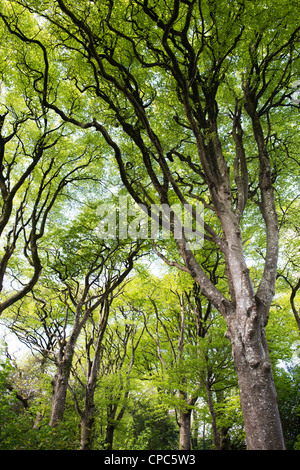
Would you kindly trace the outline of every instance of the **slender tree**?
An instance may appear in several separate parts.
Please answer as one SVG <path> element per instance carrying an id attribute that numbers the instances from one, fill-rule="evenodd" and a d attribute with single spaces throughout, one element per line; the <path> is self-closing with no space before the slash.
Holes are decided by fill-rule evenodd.
<path id="1" fill-rule="evenodd" d="M 161 311 L 158 304 L 153 297 L 150 299 L 155 313 L 155 332 L 151 332 L 147 327 L 147 331 L 157 348 L 158 355 L 162 368 L 162 376 L 166 376 L 170 381 L 172 376 L 174 381 L 171 386 L 173 394 L 175 389 L 178 396 L 178 402 L 176 408 L 177 423 L 179 427 L 179 450 L 191 450 L 191 418 L 192 410 L 198 399 L 200 384 L 196 382 L 196 386 L 193 387 L 190 382 L 189 371 L 186 370 L 185 359 L 186 353 L 185 349 L 190 345 L 197 343 L 197 335 L 192 339 L 193 334 L 191 324 L 195 327 L 197 317 L 198 323 L 201 316 L 196 317 L 193 319 L 189 318 L 190 322 L 188 326 L 187 309 L 184 294 L 176 292 L 177 302 L 174 311 L 170 308 L 166 313 Z M 164 385 L 159 385 L 163 389 Z M 173 292 L 170 292 L 171 297 Z M 165 345 L 168 344 L 168 349 Z"/>
<path id="2" fill-rule="evenodd" d="M 94 259 L 89 265 L 81 281 L 75 278 L 74 275 L 63 278 L 63 283 L 65 287 L 62 300 L 66 309 L 66 328 L 68 324 L 67 320 L 70 315 L 74 316 L 70 333 L 65 329 L 63 338 L 59 345 L 59 349 L 56 356 L 57 362 L 57 372 L 54 380 L 53 399 L 50 423 L 53 426 L 57 425 L 63 418 L 64 407 L 65 401 L 76 343 L 81 332 L 88 319 L 96 309 L 100 309 L 104 313 L 103 322 L 103 329 L 105 329 L 106 316 L 108 312 L 106 305 L 108 295 L 121 284 L 133 268 L 134 261 L 139 251 L 139 244 L 136 244 L 123 260 L 118 262 L 111 259 L 117 250 L 115 246 L 110 249 L 106 246 L 96 253 Z M 98 364 L 96 357 L 95 366 L 96 370 L 92 372 L 92 379 L 91 386 L 93 387 Z M 63 269 L 65 277 L 66 273 L 64 264 Z M 121 255 L 125 256 L 125 249 Z M 100 330 L 100 341 L 102 333 Z M 108 263 L 112 266 L 109 268 Z"/>
<path id="3" fill-rule="evenodd" d="M 72 184 L 94 179 L 92 175 L 85 172 L 86 168 L 97 162 L 98 168 L 100 163 L 99 151 L 85 139 L 79 144 L 80 137 L 78 133 L 76 151 L 74 151 L 74 136 L 70 143 L 70 132 L 63 123 L 59 123 L 54 115 L 45 108 L 38 93 L 29 87 L 27 74 L 30 68 L 25 59 L 26 53 L 24 48 L 18 49 L 16 44 L 12 42 L 12 47 L 16 46 L 16 52 L 10 58 L 10 69 L 5 62 L 8 57 L 1 57 L 5 65 L 1 65 L 0 102 L 0 274 L 0 313 L 26 296 L 37 283 L 43 268 L 43 264 L 40 249 L 45 233 L 49 227 L 52 212 L 68 194 L 68 189 Z M 1 29 L 1 41 L 9 39 Z M 42 77 L 38 84 L 43 88 L 45 84 Z"/>
<path id="4" fill-rule="evenodd" d="M 133 319 L 128 319 L 123 308 L 114 309 L 112 305 L 114 298 L 122 296 L 123 284 L 120 289 L 104 299 L 97 324 L 92 317 L 84 328 L 85 336 L 83 356 L 79 351 L 76 355 L 77 359 L 72 368 L 72 373 L 84 394 L 84 403 L 82 407 L 74 386 L 71 388 L 77 411 L 80 417 L 81 431 L 81 441 L 80 446 L 81 450 L 91 450 L 95 433 L 95 395 L 97 389 L 104 390 L 105 402 L 103 411 L 107 416 L 105 435 L 104 440 L 106 449 L 112 450 L 113 446 L 114 431 L 124 415 L 130 390 L 130 376 L 135 359 L 135 353 L 143 332 L 143 327 L 136 340 L 137 328 Z M 114 310 L 114 315 L 110 315 L 110 309 Z M 82 369 L 85 373 L 82 378 Z"/>
<path id="5" fill-rule="evenodd" d="M 85 333 L 85 355 L 84 360 L 80 355 L 76 362 L 83 368 L 82 361 L 86 360 L 85 372 L 85 379 L 81 378 L 77 370 L 76 363 L 72 367 L 72 373 L 81 386 L 84 390 L 84 403 L 83 407 L 80 406 L 78 398 L 74 388 L 69 385 L 73 396 L 77 412 L 80 417 L 80 426 L 81 430 L 80 449 L 85 450 L 91 449 L 94 432 L 95 410 L 94 396 L 95 394 L 101 359 L 103 352 L 102 343 L 108 321 L 111 299 L 106 297 L 101 306 L 98 323 L 96 326 L 94 319 L 91 317 L 91 328 L 88 324 L 83 328 Z"/>
<path id="6" fill-rule="evenodd" d="M 33 293 L 33 304 L 24 301 L 11 312 L 11 320 L 7 319 L 7 324 L 20 340 L 42 354 L 44 360 L 52 359 L 56 366 L 56 373 L 53 382 L 53 393 L 50 426 L 57 426 L 63 419 L 66 398 L 75 349 L 80 335 L 87 322 L 92 316 L 94 312 L 100 312 L 99 347 L 101 346 L 101 339 L 105 329 L 108 314 L 107 303 L 114 290 L 124 281 L 133 269 L 134 262 L 140 255 L 140 243 L 125 243 L 120 244 L 118 240 L 114 241 L 109 245 L 98 239 L 96 234 L 92 232 L 91 226 L 83 226 L 77 221 L 73 221 L 73 226 L 69 227 L 68 235 L 61 233 L 60 243 L 57 247 L 59 237 L 55 238 L 55 246 L 48 246 L 48 268 L 44 275 L 44 285 L 36 289 Z M 99 365 L 96 358 L 94 368 L 91 372 L 91 387 L 93 387 Z M 33 314 L 28 314 L 32 308 Z"/>

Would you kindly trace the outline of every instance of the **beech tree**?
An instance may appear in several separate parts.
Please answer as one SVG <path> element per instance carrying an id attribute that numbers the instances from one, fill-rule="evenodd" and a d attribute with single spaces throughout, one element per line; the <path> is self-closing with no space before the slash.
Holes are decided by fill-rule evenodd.
<path id="1" fill-rule="evenodd" d="M 149 357 L 149 364 L 153 353 L 153 343 L 157 350 L 157 361 L 161 364 L 149 374 L 156 378 L 157 388 L 162 391 L 161 399 L 174 409 L 179 432 L 179 450 L 191 450 L 191 425 L 192 413 L 195 409 L 199 400 L 207 403 L 211 418 L 214 449 L 222 450 L 227 437 L 225 429 L 218 428 L 217 419 L 222 414 L 216 411 L 216 402 L 221 402 L 226 390 L 235 387 L 230 348 L 224 335 L 225 329 L 220 324 L 221 318 L 217 317 L 210 304 L 201 294 L 200 287 L 185 276 L 173 276 L 166 276 L 159 280 L 153 278 L 151 285 L 151 295 L 139 306 L 136 298 L 132 303 L 132 308 L 143 312 L 144 318 L 147 322 L 146 329 L 151 341 L 148 347 L 144 347 L 143 354 Z"/>
<path id="2" fill-rule="evenodd" d="M 206 326 L 204 326 L 208 318 L 210 307 L 208 307 L 202 318 L 202 308 L 198 298 L 193 312 L 187 307 L 188 303 L 186 297 L 187 293 L 169 290 L 168 294 L 173 300 L 169 299 L 170 305 L 166 304 L 164 309 L 152 295 L 150 299 L 155 317 L 155 322 L 151 322 L 156 329 L 152 332 L 147 327 L 147 332 L 156 347 L 162 370 L 160 387 L 164 389 L 163 380 L 170 382 L 165 388 L 172 387 L 168 392 L 177 396 L 173 398 L 176 414 L 176 418 L 179 429 L 179 450 L 191 450 L 191 420 L 192 410 L 199 397 L 200 391 L 203 386 L 200 377 L 204 363 L 203 358 L 199 352 L 199 329 L 205 335 Z"/>
<path id="3" fill-rule="evenodd" d="M 50 426 L 54 427 L 59 425 L 63 418 L 67 393 L 75 349 L 79 338 L 87 322 L 95 321 L 95 316 L 99 317 L 98 332 L 98 345 L 92 369 L 87 372 L 88 387 L 87 404 L 92 400 L 98 371 L 101 342 L 107 323 L 110 303 L 114 292 L 132 271 L 134 263 L 140 255 L 140 243 L 113 241 L 109 244 L 99 240 L 94 230 L 97 220 L 90 217 L 88 221 L 88 211 L 83 211 L 65 230 L 58 228 L 52 240 L 48 236 L 47 257 L 47 266 L 43 275 L 42 283 L 33 290 L 31 303 L 27 298 L 9 312 L 6 322 L 9 328 L 28 346 L 42 355 L 44 361 L 49 359 L 54 362 L 56 371 L 53 381 L 53 390 Z M 82 435 L 84 439 L 90 416 L 92 410 L 88 409 L 82 415 Z"/>
<path id="4" fill-rule="evenodd" d="M 81 450 L 89 450 L 93 448 L 93 440 L 96 434 L 95 427 L 95 420 L 96 416 L 94 396 L 98 386 L 104 402 L 103 410 L 107 417 L 104 444 L 105 450 L 112 450 L 115 429 L 123 417 L 127 405 L 127 401 L 130 391 L 130 374 L 132 370 L 135 358 L 135 353 L 143 333 L 143 329 L 136 340 L 137 330 L 134 319 L 129 318 L 122 308 L 114 309 L 112 305 L 115 297 L 122 296 L 123 284 L 120 289 L 110 295 L 103 302 L 97 325 L 94 318 L 90 318 L 84 329 L 84 343 L 83 352 L 78 349 L 72 368 L 72 374 L 75 378 L 75 386 L 70 386 L 77 411 L 80 417 L 81 433 Z M 80 404 L 80 395 L 84 389 L 84 402 Z M 76 387 L 79 383 L 79 393 L 76 393 Z"/>
<path id="5" fill-rule="evenodd" d="M 43 106 L 41 98 L 28 83 L 26 55 L 26 46 L 17 50 L 12 56 L 7 52 L 1 51 L 0 114 L 0 294 L 0 314 L 6 309 L 25 297 L 37 283 L 43 268 L 43 262 L 40 249 L 45 233 L 49 227 L 52 212 L 61 206 L 62 200 L 67 201 L 69 186 L 94 179 L 90 172 L 91 166 L 96 163 L 98 168 L 100 163 L 99 150 L 83 136 L 78 133 L 76 137 L 72 131 L 67 129 L 64 123 L 58 122 L 56 116 Z M 2 41 L 9 40 L 2 28 L 0 32 Z M 17 46 L 13 40 L 10 47 Z M 70 136 L 71 132 L 73 134 L 71 143 Z M 73 146 L 77 142 L 75 152 Z"/>
<path id="6" fill-rule="evenodd" d="M 281 230 L 283 233 L 281 237 L 281 248 L 282 260 L 279 264 L 277 276 L 277 291 L 283 290 L 284 292 L 287 286 L 289 289 L 289 301 L 298 329 L 300 335 L 300 319 L 299 298 L 300 288 L 299 265 L 298 255 L 299 251 L 299 220 L 298 193 L 289 203 L 284 205 L 284 215 Z"/>
<path id="7" fill-rule="evenodd" d="M 275 193 L 277 172 L 273 138 L 282 128 L 282 120 L 289 126 L 298 124 L 298 101 L 293 98 L 299 71 L 299 26 L 296 19 L 294 2 L 269 2 L 193 0 L 110 0 L 106 2 L 63 0 L 37 2 L 33 0 L 17 0 L 3 3 L 1 16 L 10 33 L 40 57 L 41 62 L 30 69 L 32 87 L 39 93 L 46 108 L 55 111 L 62 120 L 103 137 L 118 167 L 122 184 L 135 201 L 149 208 L 151 204 L 171 206 L 175 202 L 183 205 L 198 200 L 205 206 L 204 240 L 218 250 L 226 265 L 227 287 L 225 295 L 209 278 L 201 262 L 201 251 L 192 250 L 184 233 L 176 241 L 177 252 L 171 260 L 164 251 L 165 260 L 190 274 L 205 296 L 226 320 L 240 392 L 248 449 L 284 449 L 284 443 L 265 331 L 275 287 L 279 249 L 279 235 Z M 263 269 L 259 280 L 251 277 L 247 236 L 252 222 L 252 229 L 264 232 Z M 200 216 L 192 210 L 192 217 Z M 42 76 L 44 87 L 39 87 Z M 28 28 L 29 21 L 35 28 Z"/>

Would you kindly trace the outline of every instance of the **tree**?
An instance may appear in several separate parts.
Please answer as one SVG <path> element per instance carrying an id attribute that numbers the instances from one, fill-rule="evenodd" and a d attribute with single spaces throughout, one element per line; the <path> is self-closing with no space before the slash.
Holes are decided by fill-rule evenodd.
<path id="1" fill-rule="evenodd" d="M 133 405 L 131 406 L 132 424 L 127 426 L 129 436 L 129 442 L 125 448 L 135 450 L 162 450 L 169 451 L 178 449 L 178 428 L 172 415 L 163 405 L 157 402 L 157 397 L 149 390 L 143 394 L 140 393 L 136 396 L 133 395 Z"/>
<path id="2" fill-rule="evenodd" d="M 44 107 L 39 96 L 31 89 L 25 77 L 29 67 L 28 63 L 21 63 L 26 54 L 25 49 L 20 48 L 13 58 L 9 58 L 9 70 L 6 64 L 1 71 L 0 116 L 0 189 L 1 193 L 0 210 L 0 235 L 1 239 L 0 254 L 0 313 L 26 296 L 37 283 L 43 268 L 43 263 L 40 252 L 44 235 L 50 225 L 52 212 L 59 207 L 63 199 L 68 197 L 68 186 L 94 178 L 86 172 L 87 166 L 91 171 L 91 165 L 100 164 L 99 151 L 95 146 L 79 133 L 70 142 L 70 132 L 64 124 L 57 122 L 56 116 Z M 2 30 L 2 41 L 9 40 Z M 72 148 L 77 139 L 76 151 Z M 11 47 L 17 46 L 13 41 Z M 3 62 L 8 58 L 2 57 Z"/>
<path id="3" fill-rule="evenodd" d="M 85 334 L 85 358 L 86 363 L 85 380 L 79 377 L 76 366 L 73 361 L 72 368 L 72 373 L 81 386 L 84 390 L 84 404 L 81 409 L 77 395 L 73 387 L 69 384 L 75 403 L 76 410 L 80 417 L 81 436 L 80 447 L 81 450 L 87 450 L 91 448 L 94 422 L 94 399 L 100 364 L 103 338 L 107 324 L 111 300 L 107 296 L 101 305 L 99 315 L 98 324 L 96 325 L 93 316 L 90 320 L 91 324 L 91 332 L 89 338 L 87 333 L 88 325 L 84 325 L 83 329 Z M 82 357 L 76 360 L 82 368 Z M 95 352 L 92 354 L 92 349 Z"/>
<path id="4" fill-rule="evenodd" d="M 0 436 L 1 434 L 0 446 L 1 450 L 63 450 L 77 449 L 78 424 L 75 413 L 66 417 L 65 425 L 58 428 L 51 428 L 48 424 L 47 420 L 51 399 L 50 368 L 46 372 L 42 372 L 39 358 L 31 356 L 23 357 L 17 360 L 10 356 L 6 363 L 2 363 L 0 374 L 1 402 L 0 411 L 1 417 Z"/>
<path id="5" fill-rule="evenodd" d="M 105 5 L 86 0 L 80 6 L 72 0 L 35 3 L 29 0 L 15 0 L 12 8 L 6 6 L 1 16 L 11 32 L 32 49 L 42 52 L 44 68 L 33 71 L 32 85 L 40 94 L 44 106 L 54 111 L 65 121 L 84 129 L 92 129 L 102 135 L 114 154 L 124 186 L 135 201 L 149 208 L 152 203 L 170 206 L 175 201 L 183 205 L 196 199 L 201 200 L 207 211 L 203 236 L 217 249 L 225 261 L 228 294 L 224 295 L 212 282 L 201 265 L 201 257 L 190 248 L 185 234 L 176 239 L 177 253 L 171 263 L 188 272 L 201 288 L 202 292 L 226 320 L 239 385 L 248 449 L 284 449 L 284 444 L 265 332 L 276 281 L 278 254 L 278 224 L 274 192 L 276 181 L 272 153 L 272 136 L 281 130 L 280 121 L 287 119 L 287 106 L 290 120 L 298 121 L 297 105 L 291 98 L 294 91 L 292 84 L 299 70 L 299 27 L 296 21 L 293 2 L 270 2 L 266 8 L 265 2 L 232 2 L 161 0 L 151 4 L 148 0 L 109 0 Z M 260 230 L 265 231 L 263 270 L 259 280 L 252 279 L 247 262 L 247 248 L 244 243 L 253 211 L 259 215 Z M 76 100 L 49 73 L 50 60 L 54 71 L 60 67 L 71 89 L 76 90 Z M 24 23 L 31 14 L 38 15 L 38 21 L 43 21 L 43 29 L 32 35 Z M 44 78 L 45 87 L 40 91 L 37 77 Z"/>
<path id="6" fill-rule="evenodd" d="M 201 388 L 199 377 L 201 369 L 201 355 L 199 360 L 198 348 L 199 332 L 196 327 L 196 323 L 202 330 L 206 328 L 204 321 L 201 317 L 201 312 L 199 308 L 199 304 L 195 307 L 196 312 L 187 309 L 186 292 L 179 293 L 178 291 L 173 292 L 170 287 L 170 291 L 165 293 L 166 297 L 172 297 L 168 300 L 168 304 L 163 308 L 152 293 L 150 299 L 155 316 L 155 329 L 152 333 L 148 327 L 147 332 L 156 346 L 158 357 L 161 363 L 161 379 L 158 378 L 159 384 L 159 389 L 172 395 L 177 393 L 177 399 L 173 398 L 172 402 L 175 407 L 176 413 L 177 423 L 179 427 L 179 450 L 190 450 L 191 446 L 191 418 L 192 410 L 199 396 L 199 388 Z M 171 300 L 175 297 L 175 302 Z M 206 321 L 208 316 L 206 311 Z"/>
<path id="7" fill-rule="evenodd" d="M 79 337 L 85 325 L 94 312 L 100 312 L 100 339 L 104 332 L 107 321 L 108 310 L 106 306 L 109 298 L 117 287 L 122 283 L 133 269 L 134 262 L 140 255 L 140 243 L 125 242 L 121 244 L 118 240 L 114 240 L 109 244 L 99 239 L 94 229 L 98 221 L 95 216 L 87 221 L 88 215 L 87 211 L 83 211 L 65 230 L 56 229 L 54 238 L 49 237 L 47 250 L 48 266 L 43 279 L 43 286 L 36 288 L 33 294 L 33 304 L 23 302 L 15 310 L 12 320 L 11 328 L 22 341 L 39 350 L 42 355 L 53 360 L 57 369 L 53 383 L 53 392 L 50 425 L 55 427 L 62 421 L 75 348 Z M 91 388 L 96 377 L 92 377 Z M 28 314 L 33 308 L 33 315 Z M 96 362 L 94 374 L 98 366 Z"/>
<path id="8" fill-rule="evenodd" d="M 288 450 L 293 450 L 300 433 L 299 394 L 300 385 L 299 380 L 299 363 L 285 368 L 278 369 L 275 379 L 277 384 L 279 405 L 286 445 Z"/>
<path id="9" fill-rule="evenodd" d="M 282 289 L 285 293 L 287 286 L 289 289 L 289 301 L 300 335 L 300 313 L 298 301 L 300 285 L 299 268 L 299 238 L 298 215 L 298 211 L 290 210 L 292 208 L 287 206 L 284 216 L 285 219 L 282 225 L 282 231 L 284 232 L 281 245 L 282 249 L 282 261 L 279 266 L 277 277 L 278 280 L 277 285 L 277 290 L 279 293 Z M 288 205 L 292 207 L 292 202 Z"/>
<path id="10" fill-rule="evenodd" d="M 125 323 L 124 332 L 120 331 L 117 325 L 109 329 L 106 341 L 106 351 L 107 358 L 103 357 L 101 368 L 104 388 L 104 393 L 106 400 L 107 421 L 105 437 L 105 448 L 112 451 L 115 430 L 123 418 L 125 412 L 128 405 L 128 400 L 131 392 L 130 381 L 136 353 L 144 328 L 139 333 L 134 321 L 134 316 L 128 318 L 125 311 L 119 312 L 119 316 L 124 315 Z"/>
<path id="11" fill-rule="evenodd" d="M 176 276 L 168 275 L 161 279 L 153 281 L 151 295 L 147 304 L 144 299 L 142 306 L 138 307 L 138 302 L 132 302 L 132 307 L 142 310 L 147 323 L 146 330 L 157 349 L 157 358 L 160 362 L 160 368 L 152 371 L 153 379 L 161 393 L 162 400 L 166 400 L 170 407 L 175 409 L 176 419 L 179 429 L 179 450 L 191 450 L 191 422 L 192 412 L 196 410 L 197 401 L 206 402 L 210 413 L 214 445 L 215 449 L 221 450 L 223 442 L 228 437 L 225 428 L 219 428 L 217 420 L 218 415 L 222 415 L 221 411 L 217 412 L 216 408 L 225 400 L 225 394 L 236 385 L 235 376 L 233 372 L 231 352 L 224 335 L 226 330 L 210 304 L 202 297 L 199 286 L 195 283 L 191 284 L 186 276 Z M 151 347 L 143 353 L 148 356 L 151 363 Z"/>
<path id="12" fill-rule="evenodd" d="M 108 312 L 113 309 L 112 305 L 114 297 L 120 297 L 123 285 L 120 290 L 111 294 L 102 305 L 102 309 L 97 325 L 92 317 L 85 327 L 84 354 L 77 352 L 77 360 L 73 365 L 72 372 L 77 382 L 84 391 L 84 403 L 81 407 L 75 388 L 71 387 L 77 411 L 81 419 L 81 450 L 91 450 L 95 433 L 94 425 L 95 421 L 95 404 L 94 397 L 98 387 L 103 395 L 107 418 L 104 442 L 105 449 L 111 450 L 113 446 L 114 431 L 124 414 L 130 389 L 130 376 L 135 358 L 135 352 L 138 346 L 140 337 L 134 343 L 137 330 L 134 319 L 128 319 L 124 311 L 120 308 L 113 312 L 112 319 Z M 124 327 L 119 328 L 120 321 L 123 317 Z M 80 374 L 80 369 L 84 369 L 85 377 Z M 125 363 L 129 355 L 129 364 Z M 142 329 L 140 336 L 144 333 Z"/>

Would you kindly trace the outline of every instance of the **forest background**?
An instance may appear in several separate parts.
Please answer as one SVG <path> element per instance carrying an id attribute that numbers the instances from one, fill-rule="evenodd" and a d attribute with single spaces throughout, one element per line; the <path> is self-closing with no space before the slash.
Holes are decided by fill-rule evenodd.
<path id="1" fill-rule="evenodd" d="M 0 97 L 0 302 L 2 341 L 0 380 L 0 450 L 185 450 L 300 449 L 299 276 L 299 138 L 300 30 L 297 19 L 298 1 L 286 2 L 142 0 L 68 1 L 1 0 Z M 166 223 L 170 233 L 160 231 L 155 238 L 143 235 L 154 217 L 136 217 L 136 209 L 160 208 L 154 219 Z M 191 249 L 188 228 L 169 207 L 188 208 L 201 244 Z M 121 234 L 120 222 L 125 209 L 120 203 L 126 201 L 128 235 Z M 25 347 L 18 356 L 11 351 L 12 336 Z"/>

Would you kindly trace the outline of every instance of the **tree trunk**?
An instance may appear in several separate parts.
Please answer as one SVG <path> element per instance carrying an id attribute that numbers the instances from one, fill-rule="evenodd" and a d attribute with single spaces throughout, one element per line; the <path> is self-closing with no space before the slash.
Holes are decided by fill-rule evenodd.
<path id="1" fill-rule="evenodd" d="M 88 450 L 91 448 L 95 417 L 94 414 L 95 410 L 94 397 L 96 387 L 96 383 L 97 375 L 92 375 L 86 387 L 85 396 L 85 403 L 84 410 L 81 414 L 80 426 L 81 428 L 81 445 L 80 450 Z"/>
<path id="2" fill-rule="evenodd" d="M 192 421 L 191 440 L 192 449 L 197 449 L 198 445 L 198 439 L 199 425 L 199 421 L 197 416 L 197 412 L 194 408 L 192 412 L 193 419 Z"/>
<path id="3" fill-rule="evenodd" d="M 34 424 L 32 429 L 39 430 L 40 428 L 40 423 L 42 422 L 43 416 L 41 412 L 37 412 Z"/>
<path id="4" fill-rule="evenodd" d="M 179 450 L 190 450 L 191 448 L 191 411 L 186 412 L 182 411 L 180 411 L 180 416 L 179 427 L 180 431 L 179 444 Z"/>
<path id="5" fill-rule="evenodd" d="M 80 450 L 89 450 L 91 449 L 92 433 L 94 422 L 93 410 L 85 410 L 84 414 L 82 416 L 80 421 L 81 435 Z"/>
<path id="6" fill-rule="evenodd" d="M 230 426 L 228 427 L 224 426 L 220 426 L 218 429 L 219 436 L 220 442 L 220 446 L 221 450 L 231 450 L 231 444 L 230 437 L 228 433 L 229 429 L 230 431 Z M 222 390 L 216 390 L 216 400 L 217 404 L 225 405 L 224 404 L 224 399 L 225 401 L 224 395 L 224 391 Z M 219 416 L 217 415 L 222 416 L 222 413 L 218 412 L 216 414 L 217 418 Z"/>
<path id="7" fill-rule="evenodd" d="M 256 308 L 251 312 L 249 311 L 240 316 L 238 312 L 232 317 L 229 327 L 229 336 L 231 340 L 235 369 L 237 373 L 240 393 L 240 399 L 244 420 L 247 444 L 247 449 L 252 450 L 284 450 L 285 447 L 280 418 L 275 387 L 265 334 L 265 330 L 261 322 Z M 236 328 L 238 322 L 240 327 Z"/>
<path id="8" fill-rule="evenodd" d="M 51 411 L 50 424 L 53 427 L 58 425 L 62 421 L 64 412 L 69 380 L 73 357 L 75 344 L 76 342 L 72 334 L 70 339 L 67 343 L 63 343 L 60 347 L 60 349 L 57 360 L 58 361 L 57 370 L 53 383 L 52 407 Z"/>
<path id="9" fill-rule="evenodd" d="M 118 419 L 118 417 L 116 417 L 117 405 L 118 404 L 108 404 L 107 409 L 107 424 L 106 428 L 105 445 L 106 450 L 112 450 L 113 446 L 114 433 L 116 426 L 116 422 Z M 123 412 L 122 415 L 123 417 Z"/>
<path id="10" fill-rule="evenodd" d="M 63 361 L 58 365 L 58 369 L 54 379 L 52 400 L 52 404 L 50 422 L 50 426 L 54 427 L 58 425 L 62 421 L 65 407 L 65 403 L 67 394 L 68 384 L 70 372 L 70 367 L 67 361 Z"/>
<path id="11" fill-rule="evenodd" d="M 113 446 L 113 441 L 114 435 L 115 425 L 111 424 L 107 424 L 106 431 L 106 435 L 105 442 L 106 446 L 105 449 L 108 450 L 112 450 Z"/>
<path id="12" fill-rule="evenodd" d="M 211 417 L 212 422 L 213 442 L 214 448 L 217 450 L 221 450 L 221 443 L 220 434 L 217 427 L 216 420 L 216 415 L 213 403 L 211 389 L 209 382 L 209 379 L 207 379 L 206 384 L 206 388 L 207 398 L 209 410 Z"/>
<path id="13" fill-rule="evenodd" d="M 55 376 L 53 390 L 51 415 L 50 422 L 50 426 L 57 426 L 63 418 L 69 380 L 76 343 L 80 333 L 87 320 L 90 310 L 91 309 L 86 309 L 84 314 L 81 318 L 83 301 L 79 301 L 77 305 L 72 331 L 67 342 L 65 339 L 61 342 L 57 357 L 57 372 Z"/>
<path id="14" fill-rule="evenodd" d="M 91 448 L 95 417 L 94 415 L 95 409 L 94 397 L 96 386 L 97 375 L 98 367 L 98 347 L 97 349 L 93 365 L 91 369 L 91 374 L 85 390 L 85 400 L 84 409 L 82 413 L 80 413 L 81 418 L 80 422 L 81 432 L 81 445 L 80 450 L 88 450 Z"/>
<path id="15" fill-rule="evenodd" d="M 107 18 L 105 31 L 124 41 L 124 51 L 130 51 L 142 65 L 144 59 L 137 45 L 142 44 L 152 55 L 161 59 L 153 63 L 163 74 L 167 69 L 171 90 L 176 89 L 178 106 L 183 107 L 184 119 L 176 118 L 178 136 L 184 128 L 191 130 L 197 145 L 201 171 L 197 169 L 183 148 L 180 160 L 187 170 L 183 175 L 175 177 L 176 166 L 171 165 L 174 146 L 175 130 L 171 129 L 169 148 L 163 132 L 157 132 L 156 119 L 152 128 L 152 115 L 141 98 L 143 90 L 139 88 L 139 76 L 125 67 L 122 55 L 104 60 L 97 32 L 62 1 L 56 3 L 70 25 L 78 30 L 80 39 L 71 46 L 65 43 L 64 47 L 85 52 L 85 56 L 94 61 L 92 83 L 97 91 L 100 77 L 108 86 L 99 97 L 115 111 L 115 116 L 124 133 L 141 153 L 141 162 L 150 177 L 141 187 L 127 170 L 127 156 L 113 139 L 108 128 L 96 120 L 79 122 L 76 118 L 47 99 L 46 87 L 43 94 L 43 105 L 53 110 L 66 121 L 84 129 L 93 128 L 100 133 L 113 150 L 123 184 L 137 204 L 154 198 L 148 191 L 148 185 L 155 190 L 161 201 L 168 202 L 168 193 L 171 187 L 183 204 L 189 184 L 195 177 L 207 185 L 211 201 L 208 205 L 221 222 L 223 232 L 220 238 L 210 224 L 205 224 L 206 235 L 215 242 L 225 258 L 231 301 L 227 299 L 210 280 L 184 242 L 178 245 L 186 267 L 201 288 L 201 292 L 227 320 L 235 365 L 240 385 L 242 405 L 249 448 L 283 448 L 283 441 L 268 351 L 263 337 L 268 315 L 262 320 L 256 315 L 257 326 L 248 322 L 255 297 L 248 279 L 247 268 L 244 262 L 240 223 L 249 195 L 249 176 L 255 171 L 259 177 L 256 200 L 263 217 L 267 240 L 263 275 L 256 292 L 256 300 L 265 303 L 267 314 L 274 291 L 278 253 L 278 228 L 272 184 L 272 171 L 267 149 L 274 131 L 272 127 L 272 115 L 284 102 L 287 79 L 291 73 L 291 52 L 298 44 L 298 25 L 294 25 L 290 38 L 277 45 L 266 21 L 264 34 L 257 34 L 255 24 L 251 32 L 247 20 L 244 25 L 242 18 L 254 14 L 242 3 L 244 10 L 227 17 L 232 31 L 218 41 L 224 43 L 223 53 L 213 54 L 215 39 L 221 31 L 225 13 L 222 2 L 221 10 L 202 9 L 201 2 L 170 2 L 169 20 L 164 22 L 160 16 L 160 1 L 150 7 L 147 1 L 139 2 L 141 15 L 145 15 L 147 28 L 155 33 L 153 43 L 147 31 L 137 31 L 135 20 L 131 20 L 135 38 L 117 32 Z M 225 123 L 219 121 L 219 111 L 232 107 L 232 98 L 236 95 L 240 96 L 236 101 L 231 132 L 236 145 L 233 166 L 230 158 L 226 159 L 222 152 L 226 147 L 218 136 L 220 131 L 226 140 L 229 133 Z M 244 50 L 247 51 L 242 75 L 236 84 L 240 92 L 231 94 L 230 87 L 217 94 L 223 76 L 234 77 L 234 72 L 225 65 Z M 245 109 L 252 121 L 253 135 L 257 143 L 259 169 L 256 165 L 246 168 L 252 159 L 252 149 L 247 158 L 243 142 L 242 113 Z M 200 12 L 203 25 L 212 23 L 212 33 L 202 41 L 202 47 L 195 49 L 190 37 Z M 37 42 L 45 54 L 46 48 L 40 43 L 21 34 L 18 27 L 13 33 L 29 43 Z M 118 105 L 124 99 L 129 102 L 132 111 L 128 117 Z M 199 57 L 205 58 L 206 54 L 209 59 L 206 73 L 198 68 Z M 283 72 L 278 78 L 272 71 L 281 56 Z M 162 129 L 170 116 L 161 114 Z M 57 21 L 58 31 L 67 29 Z M 132 126 L 132 114 L 139 125 Z M 149 156 L 149 142 L 154 153 Z M 145 130 L 144 135 L 140 134 L 140 125 Z M 110 2 L 110 17 L 114 2 Z M 223 100 L 228 92 L 228 104 Z M 262 131 L 268 126 L 266 137 Z M 160 49 L 157 41 L 160 33 Z M 241 71 L 237 63 L 236 73 Z M 274 20 L 280 20 L 275 14 Z M 153 166 L 151 161 L 159 163 Z"/>

